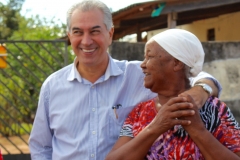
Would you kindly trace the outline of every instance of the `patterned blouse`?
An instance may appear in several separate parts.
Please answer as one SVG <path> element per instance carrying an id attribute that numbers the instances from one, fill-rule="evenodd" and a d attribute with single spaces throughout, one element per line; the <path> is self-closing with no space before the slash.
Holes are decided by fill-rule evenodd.
<path id="1" fill-rule="evenodd" d="M 221 143 L 229 149 L 234 152 L 240 152 L 240 128 L 238 123 L 235 119 L 229 108 L 227 107 L 225 103 L 221 102 L 218 98 L 210 97 L 200 111 L 200 115 L 205 126 Z M 196 144 L 193 141 L 188 134 L 182 127 L 181 125 L 177 125 L 158 137 L 149 150 L 145 158 L 151 160 L 180 160 L 200 160 L 204 159 L 204 158 Z M 138 106 L 134 108 L 125 121 L 119 136 L 125 136 L 134 137 L 152 121 L 156 115 L 155 102 L 154 100 L 148 100 L 150 101 L 140 103 Z"/>

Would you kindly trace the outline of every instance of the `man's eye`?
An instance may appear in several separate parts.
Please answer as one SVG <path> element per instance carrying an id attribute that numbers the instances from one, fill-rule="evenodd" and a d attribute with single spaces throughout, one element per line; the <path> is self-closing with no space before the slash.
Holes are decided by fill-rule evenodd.
<path id="1" fill-rule="evenodd" d="M 94 30 L 90 33 L 95 34 L 97 34 L 101 31 L 97 30 Z"/>
<path id="2" fill-rule="evenodd" d="M 73 31 L 74 36 L 75 35 L 78 35 L 82 33 L 79 31 Z"/>

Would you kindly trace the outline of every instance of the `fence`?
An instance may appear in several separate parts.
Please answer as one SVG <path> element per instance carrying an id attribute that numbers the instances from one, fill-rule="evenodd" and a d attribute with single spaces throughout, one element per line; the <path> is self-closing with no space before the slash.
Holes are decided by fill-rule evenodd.
<path id="1" fill-rule="evenodd" d="M 39 92 L 43 82 L 50 74 L 66 65 L 73 60 L 73 56 L 69 54 L 67 41 L 63 40 L 44 41 L 0 41 L 0 117 L 0 146 L 2 153 L 6 156 L 13 154 L 29 154 L 28 143 L 28 139 L 31 129 L 37 106 Z"/>
<path id="2" fill-rule="evenodd" d="M 4 160 L 9 160 L 10 155 L 15 154 L 20 154 L 29 153 L 27 142 L 37 105 L 39 90 L 44 79 L 53 72 L 73 61 L 73 57 L 69 52 L 67 48 L 67 42 L 59 40 L 61 41 L 0 41 L 0 44 L 5 43 L 5 47 L 7 52 L 7 57 L 4 59 L 5 54 L 0 52 L 0 67 L 1 67 L 1 60 L 7 63 L 6 68 L 1 68 L 0 69 L 0 148 L 5 155 Z M 223 43 L 217 42 L 212 42 L 203 44 L 206 55 L 205 59 L 204 70 L 211 74 L 219 80 L 223 87 L 221 99 L 223 99 L 231 109 L 239 123 L 240 121 L 240 112 L 239 108 L 240 102 L 239 98 L 240 92 L 239 88 L 240 80 L 239 78 L 240 72 L 240 42 L 227 42 Z M 129 43 L 115 42 L 110 46 L 109 51 L 115 59 L 142 60 L 143 56 L 144 43 Z M 28 158 L 18 158 L 26 160 Z"/>

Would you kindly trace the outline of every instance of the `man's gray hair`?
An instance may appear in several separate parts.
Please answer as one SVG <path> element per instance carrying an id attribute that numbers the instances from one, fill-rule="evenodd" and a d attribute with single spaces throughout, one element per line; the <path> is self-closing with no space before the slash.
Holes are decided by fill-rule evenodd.
<path id="1" fill-rule="evenodd" d="M 71 26 L 70 27 L 71 21 L 71 17 L 73 12 L 77 9 L 80 11 L 84 12 L 86 11 L 90 11 L 94 9 L 98 9 L 103 12 L 104 18 L 104 24 L 105 24 L 108 31 L 113 27 L 112 15 L 110 9 L 102 2 L 98 0 L 84 0 L 75 4 L 71 7 L 70 8 L 67 13 L 67 30 L 69 33 Z"/>

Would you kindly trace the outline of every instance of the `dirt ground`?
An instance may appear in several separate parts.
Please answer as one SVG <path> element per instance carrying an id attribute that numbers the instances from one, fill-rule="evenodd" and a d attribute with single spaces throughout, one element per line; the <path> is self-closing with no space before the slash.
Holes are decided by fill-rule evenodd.
<path id="1" fill-rule="evenodd" d="M 16 136 L 8 137 L 8 139 L 4 137 L 0 136 L 0 147 L 2 154 L 8 154 L 9 151 L 10 153 L 11 154 L 18 154 L 22 153 L 18 150 L 20 149 L 24 154 L 29 154 L 30 152 L 29 153 L 29 148 L 27 144 L 24 141 L 28 142 L 29 135 L 22 135 L 24 136 L 20 136 L 22 137 L 20 138 Z M 10 142 L 13 142 L 19 149 L 18 149 Z M 6 149 L 6 150 L 4 149 L 5 147 Z"/>

